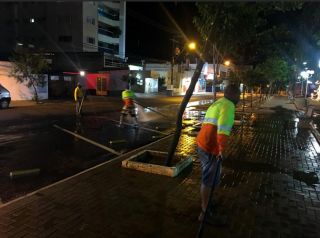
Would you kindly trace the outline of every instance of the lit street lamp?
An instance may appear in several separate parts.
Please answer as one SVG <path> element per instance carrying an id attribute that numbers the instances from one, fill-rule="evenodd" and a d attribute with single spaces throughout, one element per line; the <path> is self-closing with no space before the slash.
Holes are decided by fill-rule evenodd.
<path id="1" fill-rule="evenodd" d="M 85 76 L 85 71 L 80 71 L 79 73 L 81 77 Z"/>
<path id="2" fill-rule="evenodd" d="M 192 51 L 196 50 L 196 43 L 194 42 L 190 42 L 186 44 L 185 44 L 182 50 L 180 50 L 177 46 L 175 49 L 175 55 L 172 56 L 171 69 L 171 84 L 173 87 L 174 82 L 173 78 L 174 74 L 174 69 L 173 69 L 175 64 L 178 57 L 184 53 L 187 47 L 188 47 L 189 50 Z M 172 39 L 173 42 L 178 43 L 176 40 Z"/>
<path id="3" fill-rule="evenodd" d="M 310 76 L 314 74 L 314 70 L 305 70 L 307 71 L 302 71 L 300 74 L 301 77 L 306 80 L 306 86 L 305 95 L 305 99 L 307 99 L 308 87 L 309 80 L 308 80 Z M 302 88 L 302 83 L 301 86 Z"/>
<path id="4" fill-rule="evenodd" d="M 224 63 L 224 65 L 229 66 L 231 62 L 228 60 L 227 59 Z"/>
<path id="5" fill-rule="evenodd" d="M 195 50 L 196 48 L 196 43 L 194 42 L 190 42 L 188 46 L 190 50 Z"/>

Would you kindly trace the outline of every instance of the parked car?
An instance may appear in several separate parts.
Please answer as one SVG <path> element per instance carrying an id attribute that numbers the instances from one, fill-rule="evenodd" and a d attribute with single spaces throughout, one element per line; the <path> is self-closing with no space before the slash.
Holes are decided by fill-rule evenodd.
<path id="1" fill-rule="evenodd" d="M 10 92 L 0 84 L 0 107 L 3 108 L 8 108 L 11 101 L 11 99 Z"/>

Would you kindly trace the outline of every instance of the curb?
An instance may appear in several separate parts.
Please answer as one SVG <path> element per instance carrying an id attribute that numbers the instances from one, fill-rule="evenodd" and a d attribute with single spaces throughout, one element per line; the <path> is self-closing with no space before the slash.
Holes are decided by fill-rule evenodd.
<path id="1" fill-rule="evenodd" d="M 311 131 L 314 136 L 319 144 L 320 144 L 320 134 L 314 126 L 313 122 L 312 120 L 309 124 Z"/>
<path id="2" fill-rule="evenodd" d="M 190 156 L 186 159 L 181 161 L 174 166 L 167 166 L 149 163 L 145 162 L 141 162 L 139 161 L 139 157 L 143 156 L 147 153 L 151 153 L 157 156 L 166 157 L 168 153 L 166 152 L 150 150 L 144 150 L 127 159 L 122 161 L 122 167 L 129 168 L 127 169 L 132 169 L 145 172 L 150 173 L 167 176 L 171 177 L 175 177 L 179 174 L 187 167 L 191 164 L 192 164 L 193 160 L 191 156 Z"/>

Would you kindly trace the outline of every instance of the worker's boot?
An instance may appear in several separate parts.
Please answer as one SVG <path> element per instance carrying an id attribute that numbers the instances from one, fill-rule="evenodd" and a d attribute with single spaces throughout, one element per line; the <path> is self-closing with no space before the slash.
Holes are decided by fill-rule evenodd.
<path id="1" fill-rule="evenodd" d="M 117 125 L 118 127 L 122 127 L 123 122 L 123 118 L 124 116 L 125 115 L 121 114 L 119 124 Z"/>

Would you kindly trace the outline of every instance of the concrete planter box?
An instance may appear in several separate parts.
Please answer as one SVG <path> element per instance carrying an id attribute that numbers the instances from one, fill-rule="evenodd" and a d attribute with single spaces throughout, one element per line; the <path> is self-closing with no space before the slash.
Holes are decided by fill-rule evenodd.
<path id="1" fill-rule="evenodd" d="M 172 177 L 174 177 L 181 173 L 185 168 L 192 164 L 192 157 L 185 158 L 179 157 L 175 157 L 172 162 L 173 166 L 169 167 L 163 165 L 167 156 L 166 152 L 147 150 L 145 150 L 127 159 L 122 161 L 122 167 L 133 169 L 149 173 L 157 174 Z"/>

